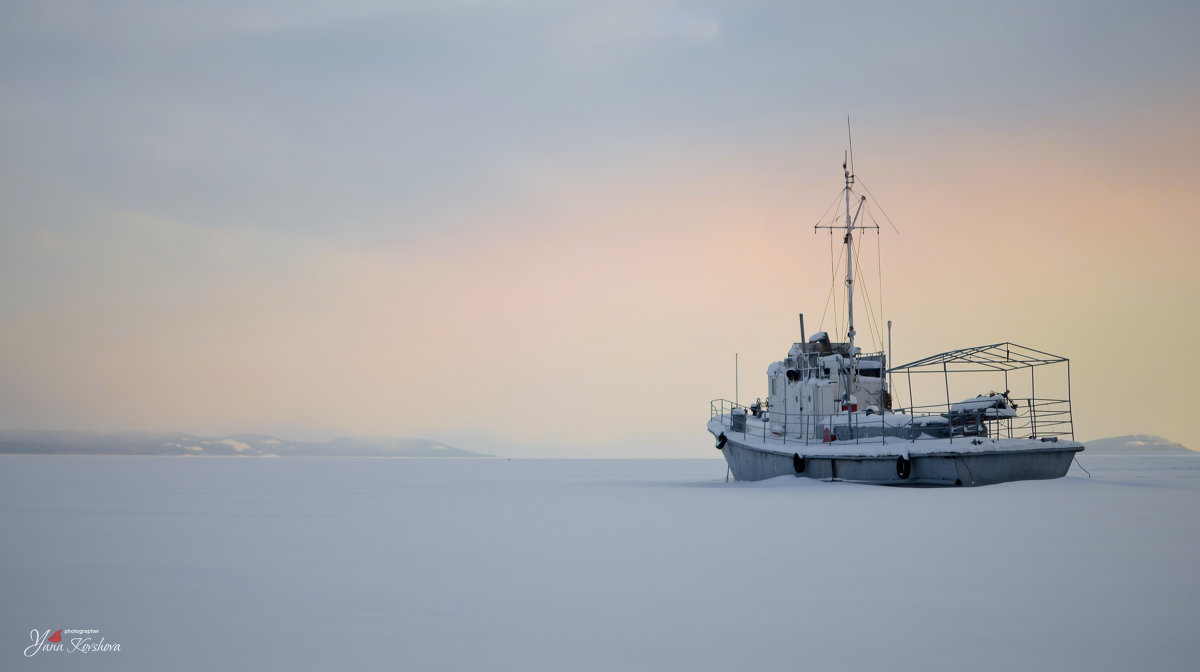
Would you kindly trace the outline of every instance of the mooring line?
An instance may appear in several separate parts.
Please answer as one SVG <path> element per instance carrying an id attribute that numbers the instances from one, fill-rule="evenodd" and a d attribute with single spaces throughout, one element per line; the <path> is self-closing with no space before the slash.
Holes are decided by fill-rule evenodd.
<path id="1" fill-rule="evenodd" d="M 1077 466 L 1079 466 L 1080 469 L 1084 470 L 1090 480 L 1091 474 L 1082 465 L 1078 460 L 1076 455 L 1076 457 L 1073 457 L 1073 460 Z"/>

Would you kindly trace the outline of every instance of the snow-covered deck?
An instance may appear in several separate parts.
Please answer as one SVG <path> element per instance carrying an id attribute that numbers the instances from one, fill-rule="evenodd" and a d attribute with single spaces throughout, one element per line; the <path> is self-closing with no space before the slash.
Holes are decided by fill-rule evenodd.
<path id="1" fill-rule="evenodd" d="M 819 440 L 799 438 L 772 431 L 766 420 L 747 415 L 745 419 L 746 431 L 733 431 L 731 414 L 721 414 L 713 417 L 708 424 L 708 430 L 715 437 L 721 436 L 747 447 L 788 456 L 799 453 L 807 457 L 872 457 L 955 454 L 969 454 L 1014 451 L 1030 451 L 1060 449 L 1070 446 L 1083 447 L 1081 443 L 1051 437 L 1045 440 L 1024 438 L 995 438 L 976 436 L 961 436 L 949 438 L 938 438 L 924 435 L 920 438 L 912 439 L 883 435 L 825 442 Z M 859 427 L 872 423 L 895 430 L 915 429 L 925 426 L 947 425 L 950 421 L 940 416 L 913 416 L 893 413 L 869 414 L 860 412 L 855 414 Z M 827 419 L 830 423 L 845 422 L 845 415 Z"/>

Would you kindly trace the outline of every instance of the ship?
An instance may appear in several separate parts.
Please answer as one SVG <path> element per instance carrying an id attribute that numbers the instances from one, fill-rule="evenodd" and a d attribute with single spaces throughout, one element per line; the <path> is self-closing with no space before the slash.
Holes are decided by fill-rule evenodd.
<path id="1" fill-rule="evenodd" d="M 728 465 L 727 474 L 739 481 L 756 481 L 788 475 L 823 480 L 899 486 L 977 486 L 1024 480 L 1063 478 L 1084 445 L 1074 440 L 1069 359 L 1017 343 L 1001 342 L 952 350 L 893 367 L 889 365 L 892 321 L 888 320 L 887 351 L 864 352 L 857 343 L 854 318 L 856 234 L 879 225 L 862 218 L 867 198 L 856 191 L 852 157 L 843 161 L 845 208 L 832 220 L 815 226 L 843 236 L 847 327 L 844 339 L 835 340 L 824 330 L 807 336 L 800 313 L 800 341 L 792 343 L 785 357 L 767 368 L 767 398 L 743 406 L 737 398 L 712 400 L 707 427 Z M 976 393 L 957 397 L 965 388 Z"/>

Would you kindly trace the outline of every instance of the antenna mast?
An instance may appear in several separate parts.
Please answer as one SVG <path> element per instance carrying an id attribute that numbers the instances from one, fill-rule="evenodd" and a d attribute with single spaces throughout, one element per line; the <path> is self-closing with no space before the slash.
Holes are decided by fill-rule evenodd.
<path id="1" fill-rule="evenodd" d="M 847 123 L 848 133 L 849 149 L 850 171 L 853 177 L 854 170 L 852 136 L 850 122 L 850 117 L 851 116 L 847 115 Z"/>
<path id="2" fill-rule="evenodd" d="M 850 389 L 856 372 L 857 362 L 855 355 L 855 335 L 853 303 L 854 293 L 853 256 L 852 250 L 854 225 L 864 202 L 860 200 L 858 210 L 852 220 L 850 210 L 850 198 L 855 178 L 853 169 L 852 137 L 849 114 L 847 120 L 850 169 L 847 169 L 845 157 L 843 165 L 845 177 L 846 218 L 844 243 L 846 247 L 846 266 L 847 272 L 845 281 L 847 294 L 848 326 L 848 353 L 850 364 L 845 394 L 845 401 L 848 408 Z"/>
<path id="3" fill-rule="evenodd" d="M 844 187 L 846 207 L 844 225 L 827 225 L 817 224 L 814 229 L 835 229 L 844 230 L 844 240 L 846 259 L 846 276 L 845 280 L 847 300 L 848 324 L 848 345 L 847 358 L 851 364 L 842 371 L 845 378 L 843 401 L 846 410 L 850 413 L 851 407 L 849 402 L 850 392 L 857 370 L 857 359 L 855 355 L 855 336 L 853 304 L 854 293 L 853 244 L 853 231 L 857 228 L 878 228 L 858 225 L 857 221 L 866 200 L 866 196 L 860 196 L 856 210 L 851 215 L 851 196 L 855 179 L 853 167 L 852 140 L 849 152 L 844 154 L 843 168 L 845 181 Z M 850 122 L 847 116 L 848 136 L 850 133 Z"/>

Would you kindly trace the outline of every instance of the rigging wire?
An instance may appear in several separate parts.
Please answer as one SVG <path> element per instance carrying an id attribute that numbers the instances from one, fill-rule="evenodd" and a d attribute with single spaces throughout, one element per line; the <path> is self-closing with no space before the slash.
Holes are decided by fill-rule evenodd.
<path id="1" fill-rule="evenodd" d="M 901 234 L 896 226 L 892 222 L 879 202 L 877 198 L 875 198 L 864 181 L 860 178 L 856 176 L 857 182 L 862 185 L 870 197 L 880 208 L 881 212 L 890 225 L 897 234 Z"/>
<path id="2" fill-rule="evenodd" d="M 886 348 L 885 322 L 883 320 L 882 299 L 883 301 L 883 289 L 880 280 L 882 279 L 877 276 L 876 295 L 875 302 L 877 302 L 879 307 L 877 315 L 873 315 L 878 347 L 878 351 L 883 352 Z M 878 229 L 876 231 L 876 256 L 878 261 L 879 257 L 880 241 Z M 873 308 L 873 301 L 868 301 L 868 306 Z M 864 266 L 864 276 L 866 272 L 866 268 Z"/>
<path id="3" fill-rule="evenodd" d="M 879 305 L 878 318 L 865 283 L 866 279 L 860 259 L 860 248 L 853 248 L 856 267 L 855 282 L 862 287 L 860 293 L 867 305 L 867 313 L 870 334 L 881 352 L 885 347 L 885 337 L 883 332 L 884 318 L 881 241 L 879 234 L 880 228 L 871 208 L 870 202 L 864 202 L 865 213 L 874 225 L 876 232 L 877 283 Z M 833 305 L 834 333 L 841 335 L 840 315 L 838 309 L 837 274 L 841 267 L 841 256 L 834 253 L 833 228 L 829 228 L 830 242 L 830 288 L 819 325 L 824 329 L 824 321 Z M 857 181 L 862 185 L 870 199 L 879 208 L 882 215 L 896 233 L 900 232 L 864 182 L 856 176 Z M 844 193 L 840 191 L 815 226 L 819 227 L 831 210 L 837 205 Z M 851 189 L 851 194 L 862 195 Z"/>
<path id="4" fill-rule="evenodd" d="M 832 228 L 830 234 L 831 253 L 835 261 L 836 269 L 831 277 L 831 288 L 833 300 L 833 317 L 835 334 L 839 335 L 842 334 L 842 324 L 840 320 L 841 311 L 839 307 L 839 298 L 841 294 L 840 288 L 844 288 L 844 283 L 839 283 L 837 279 L 841 276 L 842 260 L 840 253 L 833 255 L 836 249 Z"/>
<path id="5" fill-rule="evenodd" d="M 833 291 L 833 279 L 835 272 L 833 268 L 834 260 L 832 254 L 832 240 L 830 243 L 830 252 L 831 278 L 830 289 L 827 295 L 827 298 L 824 310 L 820 319 L 817 323 L 819 329 L 823 328 L 825 318 L 828 313 Z"/>
<path id="6" fill-rule="evenodd" d="M 885 343 L 883 313 L 881 247 L 879 235 L 880 228 L 869 203 L 864 201 L 864 213 L 874 225 L 876 233 L 877 284 L 880 310 L 876 311 L 866 281 L 865 270 L 861 262 L 861 245 L 853 248 L 855 266 L 855 286 L 866 304 L 869 333 L 877 350 L 883 351 Z M 821 329 L 825 329 L 824 320 L 829 315 L 831 303 L 833 309 L 834 331 L 840 338 L 842 328 L 838 306 L 839 284 L 837 280 L 842 264 L 841 254 L 835 253 L 832 227 L 830 227 L 830 288 L 819 325 Z M 851 194 L 862 197 L 857 191 L 851 190 Z"/>
<path id="7" fill-rule="evenodd" d="M 877 328 L 874 322 L 873 309 L 867 292 L 865 286 L 861 286 L 860 292 L 862 299 L 866 304 L 867 309 L 866 313 L 868 330 L 868 335 L 870 335 L 874 344 L 877 337 Z M 856 274 L 857 278 L 862 279 L 861 265 L 859 263 L 859 252 L 856 248 L 855 253 L 855 261 L 860 270 Z"/>
<path id="8" fill-rule="evenodd" d="M 870 299 L 870 295 L 866 290 L 865 281 L 865 277 L 862 272 L 860 260 L 860 249 L 856 248 L 854 252 L 856 265 L 859 269 L 856 275 L 862 279 L 863 283 L 862 296 L 867 305 L 868 310 L 866 312 L 871 335 L 877 345 L 882 343 L 882 333 L 879 324 L 876 323 L 874 315 L 874 308 Z M 879 350 L 884 349 L 879 346 Z"/>
<path id="9" fill-rule="evenodd" d="M 877 293 L 879 309 L 878 314 L 878 322 L 874 325 L 877 331 L 875 335 L 878 337 L 879 350 L 883 351 L 886 345 L 884 329 L 883 328 L 885 324 L 884 317 L 882 276 L 881 265 L 881 252 L 882 248 L 880 234 L 880 228 L 868 203 L 866 207 L 866 214 L 874 226 L 876 233 L 877 286 Z M 869 308 L 871 303 L 868 296 L 868 301 Z M 864 288 L 864 296 L 867 295 Z"/>
<path id="10" fill-rule="evenodd" d="M 879 350 L 883 352 L 885 340 L 883 329 L 883 298 L 881 268 L 881 248 L 878 224 L 874 217 L 869 205 L 865 204 L 864 213 L 872 222 L 876 231 L 877 283 L 879 302 L 880 307 L 878 321 L 876 320 L 874 307 L 865 277 L 865 270 L 861 262 L 861 246 L 855 248 L 855 263 L 857 264 L 856 281 L 861 288 L 860 293 L 867 305 L 867 315 L 870 334 Z"/>
<path id="11" fill-rule="evenodd" d="M 819 219 L 816 226 L 820 226 L 821 224 L 832 209 L 836 207 L 840 199 L 844 192 L 840 191 L 835 196 L 833 200 Z"/>
<path id="12" fill-rule="evenodd" d="M 877 274 L 877 281 L 879 304 L 879 323 L 881 330 L 884 324 L 884 297 L 882 279 L 882 264 L 881 260 L 882 252 L 882 247 L 879 228 L 876 222 Z M 885 334 L 881 333 L 880 339 L 881 343 L 880 350 L 886 352 L 886 357 L 890 359 L 891 353 L 888 347 L 888 343 L 885 339 Z M 885 360 L 885 364 L 890 365 L 891 362 Z"/>
<path id="13" fill-rule="evenodd" d="M 818 323 L 820 329 L 825 329 L 824 320 L 829 311 L 831 301 L 833 305 L 835 324 L 835 335 L 837 332 L 837 315 L 836 292 L 837 282 L 836 284 L 837 271 L 840 267 L 840 257 L 834 256 L 832 228 L 829 230 L 830 244 L 830 252 L 831 274 L 830 289 L 827 297 L 827 301 L 821 318 Z"/>

